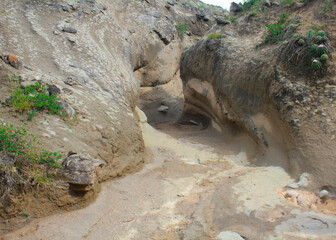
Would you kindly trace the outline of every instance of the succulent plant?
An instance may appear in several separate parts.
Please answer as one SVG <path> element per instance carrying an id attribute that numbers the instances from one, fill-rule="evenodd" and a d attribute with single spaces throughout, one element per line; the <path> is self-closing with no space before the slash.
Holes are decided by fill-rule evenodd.
<path id="1" fill-rule="evenodd" d="M 322 41 L 322 37 L 321 36 L 317 36 L 315 39 L 317 43 L 320 43 Z"/>
<path id="2" fill-rule="evenodd" d="M 311 46 L 312 42 L 313 31 L 314 30 L 310 29 L 309 28 L 307 36 L 307 40 L 308 46 Z"/>
<path id="3" fill-rule="evenodd" d="M 328 41 L 328 38 L 325 36 L 322 37 L 322 42 L 324 42 L 324 43 Z"/>
<path id="4" fill-rule="evenodd" d="M 320 55 L 325 54 L 328 52 L 328 49 L 325 45 L 321 44 L 320 44 L 317 49 L 317 53 Z"/>
<path id="5" fill-rule="evenodd" d="M 313 44 L 311 48 L 311 49 L 315 54 L 317 52 L 318 46 L 317 44 Z"/>
<path id="6" fill-rule="evenodd" d="M 300 36 L 299 34 L 296 34 L 292 37 L 297 38 L 301 37 Z"/>
<path id="7" fill-rule="evenodd" d="M 322 54 L 320 58 L 322 62 L 323 61 L 327 61 L 329 58 L 327 54 Z"/>
<path id="8" fill-rule="evenodd" d="M 322 67 L 322 63 L 317 59 L 313 59 L 312 62 L 312 68 L 316 70 L 320 69 Z"/>
<path id="9" fill-rule="evenodd" d="M 304 39 L 300 39 L 299 38 L 298 43 L 300 46 L 304 45 L 305 42 Z"/>
<path id="10" fill-rule="evenodd" d="M 282 45 L 287 45 L 288 43 L 288 41 L 284 41 L 283 40 Z"/>
<path id="11" fill-rule="evenodd" d="M 317 35 L 322 37 L 326 36 L 326 33 L 324 31 L 320 30 L 317 34 Z"/>

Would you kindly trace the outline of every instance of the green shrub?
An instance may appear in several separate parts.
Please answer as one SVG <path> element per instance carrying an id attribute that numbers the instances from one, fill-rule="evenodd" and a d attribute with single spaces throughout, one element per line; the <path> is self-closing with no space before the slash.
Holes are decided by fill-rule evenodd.
<path id="1" fill-rule="evenodd" d="M 177 23 L 176 29 L 178 34 L 180 38 L 180 39 L 184 39 L 184 35 L 187 30 L 187 26 L 184 24 L 179 23 L 178 25 Z"/>
<path id="2" fill-rule="evenodd" d="M 278 23 L 281 24 L 285 23 L 288 18 L 288 14 L 284 13 L 282 15 L 281 13 L 280 19 L 279 17 Z"/>
<path id="3" fill-rule="evenodd" d="M 207 35 L 208 38 L 213 39 L 219 39 L 223 38 L 222 34 L 215 33 L 211 33 Z"/>
<path id="4" fill-rule="evenodd" d="M 53 171 L 54 173 L 60 165 L 59 161 L 63 156 L 57 152 L 49 152 L 42 148 L 42 144 L 37 137 L 29 133 L 23 128 L 17 128 L 2 121 L 0 124 L 0 153 L 3 159 L 10 159 L 5 162 L 5 160 L 0 161 L 0 198 L 10 194 L 15 187 L 22 184 L 26 186 L 29 185 L 44 183 L 52 181 L 54 177 Z"/>
<path id="5" fill-rule="evenodd" d="M 325 0 L 324 3 L 324 5 L 320 7 L 320 10 L 326 12 L 324 11 L 331 10 L 333 9 L 333 5 L 332 0 Z"/>
<path id="6" fill-rule="evenodd" d="M 276 43 L 282 40 L 284 36 L 284 29 L 283 25 L 278 23 L 273 23 L 275 24 L 267 24 L 266 27 L 266 32 L 265 41 L 264 39 L 263 43 Z"/>
<path id="7" fill-rule="evenodd" d="M 41 144 L 37 137 L 27 132 L 27 130 L 23 128 L 16 128 L 12 125 L 4 122 L 0 122 L 0 152 L 4 152 L 12 155 L 17 156 L 23 160 L 28 161 L 39 164 L 46 163 L 50 165 L 56 167 L 60 164 L 56 161 L 61 158 L 61 154 L 54 152 L 49 152 L 44 150 L 40 148 Z"/>
<path id="8" fill-rule="evenodd" d="M 252 7 L 253 5 L 258 4 L 259 1 L 260 3 L 260 0 L 246 0 L 241 4 L 240 2 L 241 7 L 242 6 L 244 10 L 246 10 Z"/>
<path id="9" fill-rule="evenodd" d="M 237 20 L 237 18 L 235 17 L 231 17 L 227 15 L 223 18 L 226 20 L 228 20 L 232 22 L 236 22 Z"/>
<path id="10" fill-rule="evenodd" d="M 292 0 L 281 0 L 281 4 L 279 5 L 283 6 L 287 4 L 291 4 L 292 2 Z"/>
<path id="11" fill-rule="evenodd" d="M 306 43 L 305 42 L 304 39 L 299 39 L 298 42 L 299 45 L 302 46 Z"/>
<path id="12" fill-rule="evenodd" d="M 269 43 L 276 43 L 283 40 L 285 33 L 284 28 L 285 30 L 285 24 L 287 20 L 288 16 L 288 14 L 282 14 L 277 22 L 272 24 L 266 24 L 266 30 L 265 37 L 264 41 L 260 44 L 258 46 Z"/>
<path id="13" fill-rule="evenodd" d="M 244 12 L 247 13 L 249 10 L 252 14 L 250 15 L 257 15 L 258 10 L 259 12 L 263 10 L 262 9 L 263 0 L 247 0 L 243 2 L 245 3 L 240 3 L 240 4 L 242 7 Z"/>
<path id="14" fill-rule="evenodd" d="M 20 87 L 20 77 L 11 77 L 12 85 L 11 96 L 9 102 L 10 105 L 14 107 L 15 110 L 21 114 L 25 112 L 28 113 L 28 119 L 32 119 L 36 112 L 37 111 L 45 111 L 49 114 L 54 114 L 61 115 L 60 106 L 56 103 L 59 99 L 53 94 L 49 95 L 45 86 L 38 82 L 32 85 L 25 87 Z"/>

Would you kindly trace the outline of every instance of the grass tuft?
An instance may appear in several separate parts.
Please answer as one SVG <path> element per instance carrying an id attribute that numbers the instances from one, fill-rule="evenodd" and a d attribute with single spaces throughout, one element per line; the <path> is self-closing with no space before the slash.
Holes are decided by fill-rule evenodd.
<path id="1" fill-rule="evenodd" d="M 37 111 L 45 111 L 49 114 L 54 114 L 62 116 L 60 106 L 56 103 L 59 99 L 53 94 L 49 95 L 47 91 L 47 87 L 38 82 L 32 85 L 25 87 L 20 86 L 21 77 L 11 77 L 12 86 L 11 95 L 8 104 L 14 108 L 16 112 L 18 112 L 21 114 L 27 114 L 27 119 L 30 120 L 34 117 Z"/>
<path id="2" fill-rule="evenodd" d="M 21 184 L 30 185 L 49 182 L 53 180 L 53 175 L 51 172 L 60 166 L 59 161 L 63 156 L 58 152 L 49 152 L 42 147 L 42 144 L 38 138 L 23 128 L 17 128 L 12 125 L 2 121 L 0 124 L 0 183 L 1 197 L 8 195 L 15 186 Z"/>

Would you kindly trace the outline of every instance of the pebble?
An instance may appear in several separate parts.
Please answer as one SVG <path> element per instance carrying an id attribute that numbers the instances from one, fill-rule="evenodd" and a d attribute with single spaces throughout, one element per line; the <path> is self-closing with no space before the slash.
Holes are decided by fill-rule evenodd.
<path id="1" fill-rule="evenodd" d="M 17 60 L 18 61 L 14 61 L 9 64 L 16 69 L 20 70 L 23 69 L 24 66 L 22 62 Z"/>
<path id="2" fill-rule="evenodd" d="M 329 192 L 326 190 L 321 190 L 319 194 L 320 198 L 323 198 L 329 195 Z"/>
<path id="3" fill-rule="evenodd" d="M 70 33 L 74 34 L 77 33 L 77 29 L 76 29 L 72 27 L 63 27 L 62 30 L 64 32 Z"/>
<path id="4" fill-rule="evenodd" d="M 157 110 L 160 112 L 167 113 L 169 109 L 169 107 L 164 105 L 161 105 Z"/>
<path id="5" fill-rule="evenodd" d="M 53 85 L 49 86 L 47 90 L 48 90 L 49 94 L 49 95 L 54 94 L 56 96 L 58 96 L 61 92 L 61 91 L 56 85 Z"/>
<path id="6" fill-rule="evenodd" d="M 18 61 L 18 57 L 12 54 L 9 54 L 7 57 L 8 62 L 11 63 L 15 61 Z"/>

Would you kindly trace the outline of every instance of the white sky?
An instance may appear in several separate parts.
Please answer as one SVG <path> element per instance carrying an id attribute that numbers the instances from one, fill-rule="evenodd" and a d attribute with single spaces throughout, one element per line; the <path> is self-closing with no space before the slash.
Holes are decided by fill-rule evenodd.
<path id="1" fill-rule="evenodd" d="M 208 4 L 210 4 L 220 6 L 224 8 L 225 9 L 229 10 L 231 3 L 232 2 L 241 2 L 238 0 L 200 0 Z M 240 1 L 243 2 L 243 0 Z"/>

